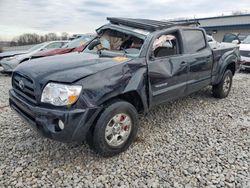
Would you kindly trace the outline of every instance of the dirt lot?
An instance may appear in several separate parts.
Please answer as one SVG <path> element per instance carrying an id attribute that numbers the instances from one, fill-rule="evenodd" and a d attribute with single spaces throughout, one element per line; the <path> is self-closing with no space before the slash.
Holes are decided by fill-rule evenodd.
<path id="1" fill-rule="evenodd" d="M 8 107 L 8 91 L 10 87 L 10 77 L 0 76 L 0 182 L 0 186 L 35 187 L 57 187 L 61 186 L 74 187 L 178 187 L 250 187 L 250 74 L 241 73 L 235 76 L 232 90 L 228 98 L 220 100 L 211 97 L 210 87 L 188 97 L 155 108 L 146 116 L 140 116 L 140 130 L 136 142 L 124 153 L 118 156 L 106 159 L 99 157 L 89 149 L 86 144 L 65 144 L 43 138 L 35 132 Z"/>

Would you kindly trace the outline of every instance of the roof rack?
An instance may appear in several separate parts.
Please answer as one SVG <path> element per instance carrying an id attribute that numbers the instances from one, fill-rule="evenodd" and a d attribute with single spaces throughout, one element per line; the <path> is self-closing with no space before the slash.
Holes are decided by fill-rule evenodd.
<path id="1" fill-rule="evenodd" d="M 108 17 L 107 20 L 111 22 L 110 23 L 118 25 L 123 25 L 146 30 L 150 31 L 154 31 L 172 27 L 175 26 L 186 26 L 193 25 L 197 26 L 201 24 L 197 21 L 190 21 L 176 22 L 172 21 L 170 22 L 160 21 L 145 19 L 140 19 L 122 18 Z"/>

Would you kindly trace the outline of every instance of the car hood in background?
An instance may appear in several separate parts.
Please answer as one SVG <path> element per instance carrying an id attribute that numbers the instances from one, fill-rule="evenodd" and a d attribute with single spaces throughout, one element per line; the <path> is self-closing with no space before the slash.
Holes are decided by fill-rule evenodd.
<path id="1" fill-rule="evenodd" d="M 25 50 L 21 51 L 12 51 L 4 52 L 0 53 L 0 58 L 2 58 L 14 56 L 16 55 L 28 53 L 28 51 L 23 51 Z"/>
<path id="2" fill-rule="evenodd" d="M 123 57 L 113 58 L 100 57 L 97 54 L 83 53 L 74 52 L 74 53 L 67 54 L 55 56 L 36 59 L 31 60 L 19 65 L 14 72 L 19 72 L 28 76 L 36 81 L 37 80 L 44 83 L 45 82 L 52 81 L 70 83 L 74 82 L 80 79 L 106 69 L 130 60 L 131 59 Z"/>

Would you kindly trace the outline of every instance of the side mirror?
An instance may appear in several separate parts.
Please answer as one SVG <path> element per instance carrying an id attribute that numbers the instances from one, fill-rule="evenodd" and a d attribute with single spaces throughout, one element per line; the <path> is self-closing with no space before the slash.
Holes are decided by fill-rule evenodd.
<path id="1" fill-rule="evenodd" d="M 235 44 L 240 44 L 240 41 L 236 39 L 237 40 L 233 40 L 232 43 Z"/>
<path id="2" fill-rule="evenodd" d="M 96 46 L 101 44 L 100 40 L 96 39 L 98 40 L 93 40 L 88 46 L 89 51 L 90 50 L 91 50 L 95 49 L 93 48 L 96 47 Z"/>

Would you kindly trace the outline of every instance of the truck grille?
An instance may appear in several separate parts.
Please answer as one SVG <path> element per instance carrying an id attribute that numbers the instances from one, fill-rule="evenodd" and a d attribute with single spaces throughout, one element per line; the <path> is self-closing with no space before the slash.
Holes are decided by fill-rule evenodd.
<path id="1" fill-rule="evenodd" d="M 250 51 L 240 51 L 240 55 L 246 57 L 250 57 Z"/>
<path id="2" fill-rule="evenodd" d="M 34 104 L 36 104 L 37 103 L 35 95 L 35 86 L 33 81 L 29 77 L 16 73 L 14 73 L 12 79 L 12 85 L 15 92 L 20 96 L 30 102 Z"/>

